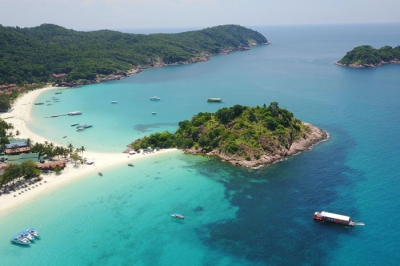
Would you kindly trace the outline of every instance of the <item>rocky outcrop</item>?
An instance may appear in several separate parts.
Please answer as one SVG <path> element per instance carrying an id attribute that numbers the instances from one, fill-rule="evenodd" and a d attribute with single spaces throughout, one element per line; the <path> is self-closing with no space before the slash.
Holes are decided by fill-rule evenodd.
<path id="1" fill-rule="evenodd" d="M 336 65 L 340 66 L 344 66 L 354 68 L 370 68 L 377 67 L 389 64 L 399 64 L 400 62 L 400 60 L 392 60 L 388 61 L 381 61 L 380 63 L 376 64 L 360 64 L 356 63 L 348 64 L 344 64 L 339 62 L 333 63 Z"/>
<path id="2" fill-rule="evenodd" d="M 307 133 L 302 138 L 295 140 L 289 148 L 283 148 L 280 150 L 276 150 L 270 154 L 266 154 L 257 159 L 246 160 L 245 158 L 240 157 L 236 155 L 228 154 L 215 150 L 207 153 L 203 153 L 201 149 L 185 149 L 184 152 L 191 154 L 204 154 L 208 156 L 214 156 L 220 158 L 223 162 L 227 162 L 234 165 L 245 167 L 256 167 L 271 164 L 283 160 L 289 156 L 294 155 L 303 151 L 310 150 L 313 145 L 325 140 L 328 138 L 328 133 L 308 123 L 303 123 L 308 129 Z"/>

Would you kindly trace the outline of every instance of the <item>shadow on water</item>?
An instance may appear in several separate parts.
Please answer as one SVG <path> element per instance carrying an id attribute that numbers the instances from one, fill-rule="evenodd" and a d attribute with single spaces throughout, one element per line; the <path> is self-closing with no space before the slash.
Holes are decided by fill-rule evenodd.
<path id="1" fill-rule="evenodd" d="M 260 263 L 266 263 L 274 265 L 317 265 L 328 261 L 330 251 L 339 246 L 338 239 L 342 234 L 357 234 L 357 228 L 331 225 L 313 221 L 313 215 L 315 211 L 329 210 L 338 212 L 345 215 L 349 213 L 356 215 L 351 195 L 347 195 L 345 191 L 354 186 L 356 182 L 364 178 L 362 173 L 348 167 L 346 162 L 349 152 L 355 145 L 355 141 L 339 127 L 326 128 L 332 136 L 329 140 L 318 145 L 311 151 L 292 157 L 285 161 L 255 170 L 234 167 L 215 160 L 208 161 L 197 167 L 201 174 L 224 184 L 225 188 L 225 196 L 232 206 L 238 207 L 236 218 L 209 224 L 205 227 L 197 228 L 197 232 L 201 240 L 212 249 L 216 249 L 247 262 Z"/>

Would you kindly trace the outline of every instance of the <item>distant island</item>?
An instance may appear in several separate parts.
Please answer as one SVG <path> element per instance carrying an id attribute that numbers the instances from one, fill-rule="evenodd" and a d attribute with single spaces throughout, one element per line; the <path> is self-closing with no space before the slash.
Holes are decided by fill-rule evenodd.
<path id="1" fill-rule="evenodd" d="M 51 24 L 44 24 L 40 26 L 31 28 L 7 27 L 0 25 L 0 85 L 0 89 L 8 88 L 12 85 L 19 85 L 46 82 L 52 82 L 56 85 L 75 86 L 116 79 L 138 72 L 144 68 L 191 63 L 208 60 L 210 56 L 240 50 L 247 50 L 250 46 L 268 43 L 267 39 L 259 32 L 237 25 L 225 25 L 212 27 L 201 30 L 172 34 L 133 34 L 107 30 L 84 32 L 76 31 Z"/>
<path id="2" fill-rule="evenodd" d="M 400 46 L 393 48 L 389 46 L 385 46 L 379 49 L 376 49 L 372 47 L 367 45 L 363 45 L 355 48 L 351 51 L 346 54 L 341 60 L 335 63 L 340 66 L 346 66 L 356 68 L 376 67 L 388 64 L 396 64 L 400 63 Z"/>
<path id="3" fill-rule="evenodd" d="M 180 121 L 178 130 L 172 134 L 168 131 L 153 134 L 137 140 L 128 145 L 129 149 L 135 150 L 159 147 L 164 148 L 178 148 L 192 154 L 202 154 L 219 157 L 223 161 L 236 165 L 247 167 L 254 167 L 273 163 L 289 156 L 308 149 L 315 143 L 325 140 L 328 136 L 326 132 L 310 124 L 302 122 L 294 117 L 292 113 L 279 107 L 277 102 L 272 102 L 268 107 L 264 104 L 263 106 L 250 107 L 238 105 L 228 108 L 223 108 L 214 113 L 199 113 L 190 120 Z"/>

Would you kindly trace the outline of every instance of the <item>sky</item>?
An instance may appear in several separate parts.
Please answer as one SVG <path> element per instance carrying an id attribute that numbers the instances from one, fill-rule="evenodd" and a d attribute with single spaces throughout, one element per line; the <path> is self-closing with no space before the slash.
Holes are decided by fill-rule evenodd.
<path id="1" fill-rule="evenodd" d="M 4 26 L 33 27 L 43 24 L 56 24 L 69 29 L 80 30 L 161 28 L 202 28 L 226 24 L 238 24 L 244 26 L 277 25 L 310 24 L 336 24 L 359 23 L 387 23 L 400 22 L 400 17 L 398 13 L 400 6 L 400 0 L 0 0 L 0 24 Z"/>

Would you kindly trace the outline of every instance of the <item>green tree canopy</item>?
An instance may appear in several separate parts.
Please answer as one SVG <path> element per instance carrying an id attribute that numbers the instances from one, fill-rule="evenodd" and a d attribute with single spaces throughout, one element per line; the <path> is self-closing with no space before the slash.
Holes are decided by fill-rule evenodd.
<path id="1" fill-rule="evenodd" d="M 204 152 L 215 151 L 236 155 L 248 159 L 259 158 L 261 155 L 268 154 L 281 150 L 283 148 L 289 149 L 295 139 L 302 138 L 309 129 L 299 120 L 294 117 L 292 113 L 285 109 L 280 108 L 277 102 L 272 102 L 268 107 L 264 105 L 263 107 L 251 107 L 238 105 L 228 108 L 225 107 L 213 113 L 199 113 L 191 118 L 193 119 L 179 122 L 179 127 L 176 132 L 172 134 L 168 132 L 156 133 L 135 141 L 130 144 L 134 149 L 146 148 L 150 146 L 168 148 L 175 147 L 183 149 L 199 149 Z"/>
<path id="2" fill-rule="evenodd" d="M 379 49 L 376 49 L 371 46 L 366 45 L 356 47 L 345 55 L 338 63 L 345 65 L 366 66 L 371 66 L 379 65 L 383 63 L 389 63 L 393 60 L 398 61 L 400 60 L 400 46 L 393 48 L 389 46 L 385 46 Z"/>

